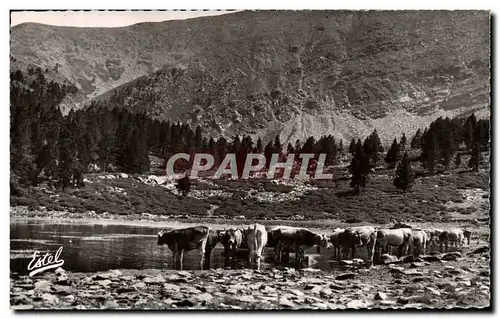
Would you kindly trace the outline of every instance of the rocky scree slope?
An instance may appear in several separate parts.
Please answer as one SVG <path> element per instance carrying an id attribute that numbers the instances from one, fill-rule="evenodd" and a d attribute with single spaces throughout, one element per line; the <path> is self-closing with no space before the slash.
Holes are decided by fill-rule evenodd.
<path id="1" fill-rule="evenodd" d="M 64 102 L 63 108 L 80 107 L 95 99 L 107 106 L 118 106 L 146 112 L 154 117 L 200 125 L 213 135 L 231 137 L 236 133 L 269 138 L 279 133 L 284 142 L 313 135 L 332 134 L 337 138 L 362 137 L 377 127 L 383 142 L 404 131 L 411 133 L 440 116 L 464 115 L 473 111 L 489 115 L 490 14 L 486 11 L 246 11 L 217 16 L 157 23 L 144 23 L 122 28 L 77 28 L 24 24 L 11 29 L 11 63 L 13 68 L 34 64 L 41 66 L 76 84 L 82 90 L 79 98 Z"/>

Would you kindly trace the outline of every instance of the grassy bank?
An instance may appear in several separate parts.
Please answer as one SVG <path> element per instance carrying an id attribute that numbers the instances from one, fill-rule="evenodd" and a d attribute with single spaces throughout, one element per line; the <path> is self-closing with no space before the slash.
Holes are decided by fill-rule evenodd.
<path id="1" fill-rule="evenodd" d="M 489 202 L 489 168 L 484 164 L 478 173 L 460 168 L 451 172 L 429 176 L 420 174 L 411 190 L 405 193 L 398 190 L 392 185 L 393 170 L 381 169 L 370 175 L 366 189 L 359 195 L 353 195 L 344 169 L 334 169 L 334 180 L 314 180 L 303 182 L 292 181 L 283 183 L 264 179 L 252 180 L 193 180 L 192 192 L 186 197 L 178 195 L 172 180 L 162 185 L 148 181 L 148 176 L 115 174 L 87 174 L 85 187 L 63 190 L 41 186 L 24 188 L 11 197 L 11 207 L 22 206 L 31 211 L 62 212 L 76 216 L 122 216 L 126 219 L 131 216 L 140 218 L 150 216 L 154 218 L 203 219 L 288 220 L 306 221 L 311 220 L 332 220 L 351 223 L 371 223 L 384 224 L 392 221 L 437 222 L 475 218 L 488 220 Z M 467 191 L 473 191 L 476 195 L 474 199 L 467 198 Z"/>

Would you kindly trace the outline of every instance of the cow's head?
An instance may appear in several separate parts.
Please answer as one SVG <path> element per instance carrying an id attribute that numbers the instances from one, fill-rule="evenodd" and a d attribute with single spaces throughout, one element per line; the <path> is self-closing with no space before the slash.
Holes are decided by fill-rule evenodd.
<path id="1" fill-rule="evenodd" d="M 228 230 L 222 231 L 219 235 L 219 239 L 222 244 L 226 247 L 229 247 L 234 248 L 237 242 L 237 236 L 242 236 L 241 231 L 242 230 L 236 229 L 238 230 L 230 229 Z"/>
<path id="2" fill-rule="evenodd" d="M 161 230 L 158 234 L 158 245 L 161 245 L 168 244 L 169 241 L 171 237 L 171 231 L 163 230 Z"/>
<path id="3" fill-rule="evenodd" d="M 317 252 L 319 255 L 320 251 L 320 247 L 327 248 L 325 249 L 329 249 L 333 246 L 332 245 L 330 241 L 326 235 L 322 234 L 317 234 L 316 237 Z"/>

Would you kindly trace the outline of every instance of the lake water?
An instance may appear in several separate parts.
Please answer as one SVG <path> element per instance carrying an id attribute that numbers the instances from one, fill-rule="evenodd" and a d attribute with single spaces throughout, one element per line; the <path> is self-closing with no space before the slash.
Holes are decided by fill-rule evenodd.
<path id="1" fill-rule="evenodd" d="M 35 251 L 55 253 L 59 247 L 63 247 L 60 259 L 64 260 L 63 268 L 70 271 L 79 272 L 86 272 L 105 271 L 111 269 L 172 269 L 171 260 L 171 252 L 166 245 L 161 246 L 157 245 L 157 232 L 166 227 L 139 226 L 129 225 L 58 222 L 43 220 L 12 220 L 10 226 L 11 273 L 16 273 L 24 275 L 28 273 L 27 267 Z M 313 258 L 318 262 L 310 267 L 326 270 L 333 269 L 334 265 L 329 261 L 334 251 L 321 249 L 321 254 L 317 254 L 316 248 L 312 248 L 305 253 Z M 224 268 L 223 246 L 219 243 L 212 252 L 211 261 L 211 268 Z M 184 270 L 194 270 L 199 269 L 198 257 L 195 250 L 184 254 Z M 272 248 L 265 248 L 266 267 L 273 267 Z M 239 267 L 247 266 L 242 259 Z"/>

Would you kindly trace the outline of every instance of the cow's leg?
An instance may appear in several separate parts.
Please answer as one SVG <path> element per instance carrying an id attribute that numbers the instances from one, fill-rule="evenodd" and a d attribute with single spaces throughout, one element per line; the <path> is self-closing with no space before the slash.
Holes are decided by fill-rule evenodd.
<path id="1" fill-rule="evenodd" d="M 176 259 L 177 255 L 177 251 L 173 251 L 172 254 L 172 268 L 175 269 L 177 268 Z"/>
<path id="2" fill-rule="evenodd" d="M 184 251 L 182 248 L 179 252 L 180 265 L 180 269 L 182 272 L 183 268 L 183 259 Z"/>
<path id="3" fill-rule="evenodd" d="M 205 251 L 204 264 L 204 269 L 210 269 L 211 265 L 211 253 L 212 249 L 208 249 Z"/>

